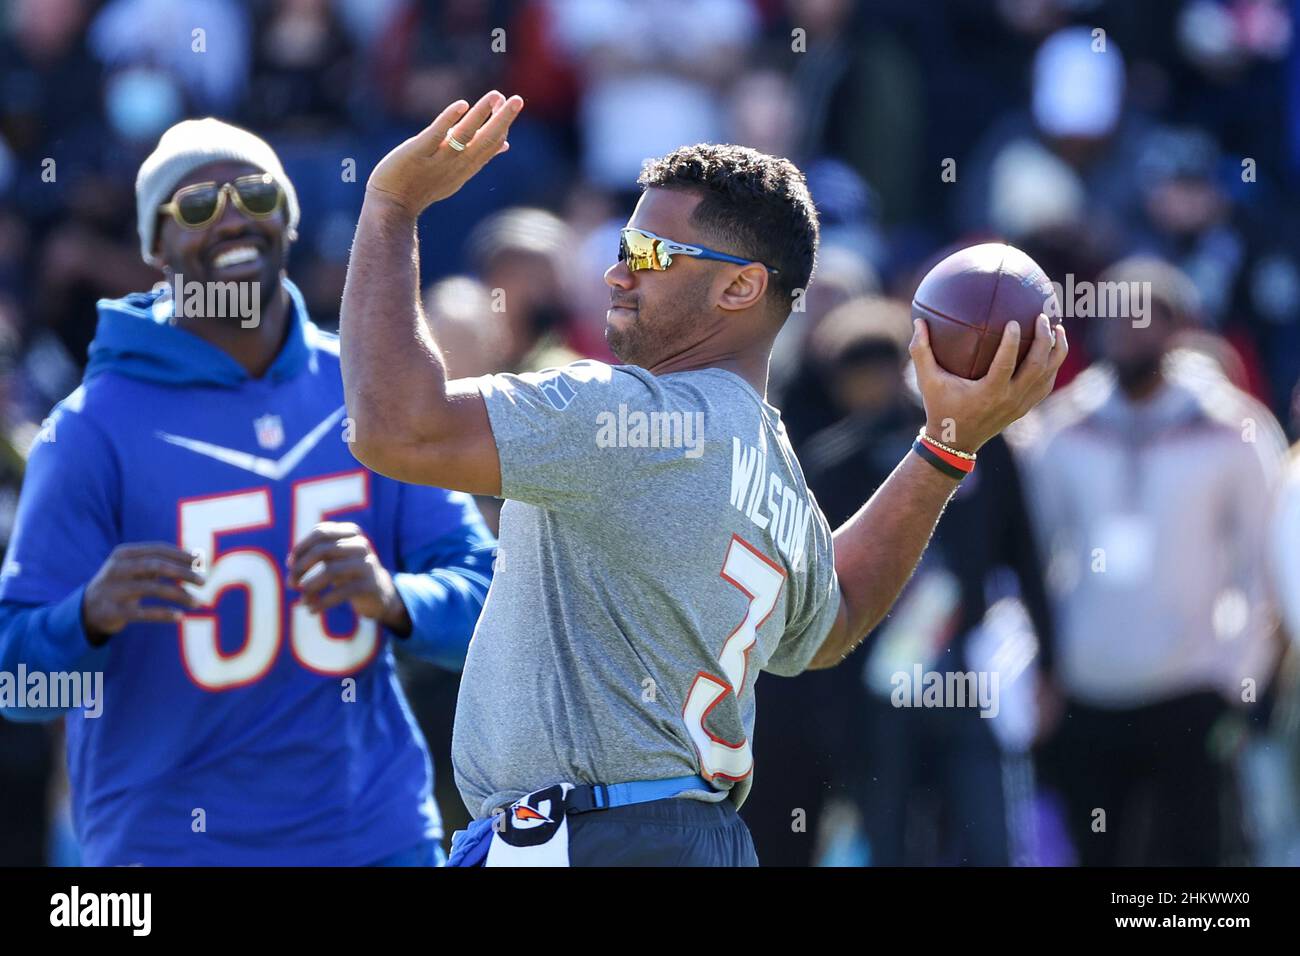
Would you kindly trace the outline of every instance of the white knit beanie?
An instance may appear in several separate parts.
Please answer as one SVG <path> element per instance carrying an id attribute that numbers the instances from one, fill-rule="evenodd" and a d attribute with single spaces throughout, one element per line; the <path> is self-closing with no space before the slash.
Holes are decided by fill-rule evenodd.
<path id="1" fill-rule="evenodd" d="M 248 131 L 211 117 L 179 122 L 163 133 L 155 150 L 142 163 L 136 181 L 137 216 L 142 256 L 147 263 L 157 266 L 162 264 L 153 253 L 159 206 L 168 201 L 180 180 L 199 167 L 215 162 L 232 161 L 249 163 L 270 174 L 285 192 L 289 230 L 292 238 L 299 221 L 299 208 L 296 193 L 273 149 L 266 141 Z"/>

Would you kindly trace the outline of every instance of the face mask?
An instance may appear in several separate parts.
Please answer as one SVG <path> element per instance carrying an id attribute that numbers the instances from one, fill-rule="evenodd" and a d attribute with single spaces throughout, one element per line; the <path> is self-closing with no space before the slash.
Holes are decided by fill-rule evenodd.
<path id="1" fill-rule="evenodd" d="M 563 309 L 550 303 L 544 303 L 533 308 L 529 314 L 530 325 L 536 334 L 540 335 L 562 326 L 566 317 Z"/>
<path id="2" fill-rule="evenodd" d="M 142 142 L 154 139 L 181 117 L 182 111 L 181 98 L 171 78 L 164 74 L 148 68 L 134 68 L 117 73 L 108 80 L 105 96 L 105 108 L 110 123 L 121 138 L 131 141 Z"/>

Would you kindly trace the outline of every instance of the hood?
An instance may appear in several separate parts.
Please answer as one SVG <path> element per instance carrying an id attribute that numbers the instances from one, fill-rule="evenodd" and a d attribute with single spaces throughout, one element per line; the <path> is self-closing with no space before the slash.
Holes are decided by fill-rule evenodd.
<path id="1" fill-rule="evenodd" d="M 1163 383 L 1146 401 L 1137 402 L 1131 401 L 1119 387 L 1116 377 L 1108 365 L 1096 367 L 1093 420 L 1119 430 L 1159 431 L 1192 423 L 1206 417 L 1204 404 L 1207 393 L 1216 391 L 1224 385 L 1221 374 L 1217 375 L 1195 363 L 1181 362 L 1178 352 L 1165 356 Z"/>
<path id="2" fill-rule="evenodd" d="M 135 379 L 174 386 L 197 385 L 238 387 L 252 378 L 238 362 L 220 348 L 171 323 L 172 304 L 169 288 L 145 293 L 133 293 L 119 299 L 101 299 L 97 304 L 99 318 L 95 337 L 89 346 L 89 360 L 85 375 L 86 382 L 108 370 Z M 281 281 L 291 300 L 287 339 L 265 376 L 266 381 L 276 382 L 295 377 L 312 358 L 312 345 L 320 332 L 309 319 L 300 291 L 287 278 Z"/>

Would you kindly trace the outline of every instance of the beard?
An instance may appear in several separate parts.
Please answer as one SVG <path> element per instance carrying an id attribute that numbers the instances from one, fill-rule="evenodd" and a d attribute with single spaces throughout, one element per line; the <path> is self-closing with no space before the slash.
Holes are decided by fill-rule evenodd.
<path id="1" fill-rule="evenodd" d="M 618 326 L 608 322 L 605 331 L 606 341 L 614 355 L 624 364 L 650 368 L 668 358 L 681 352 L 698 340 L 705 328 L 707 310 L 704 305 L 707 300 L 709 280 L 703 276 L 699 281 L 678 291 L 657 306 L 649 306 L 641 297 L 626 303 L 633 310 L 631 319 Z"/>
<path id="2" fill-rule="evenodd" d="M 606 342 L 614 356 L 623 364 L 633 365 L 638 364 L 638 358 L 645 350 L 647 337 L 644 333 L 640 310 L 633 312 L 631 320 L 621 327 L 617 327 L 611 323 L 606 325 L 605 334 Z"/>
<path id="3" fill-rule="evenodd" d="M 1158 374 L 1162 366 L 1163 355 L 1157 353 L 1112 361 L 1118 384 L 1126 393 L 1138 390 Z"/>

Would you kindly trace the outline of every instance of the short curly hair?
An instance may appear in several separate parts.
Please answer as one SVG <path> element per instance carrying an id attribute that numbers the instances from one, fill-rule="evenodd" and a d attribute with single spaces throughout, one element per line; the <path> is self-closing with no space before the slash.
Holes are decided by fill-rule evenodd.
<path id="1" fill-rule="evenodd" d="M 698 193 L 702 197 L 690 219 L 720 251 L 751 258 L 780 271 L 769 282 L 769 294 L 784 304 L 783 318 L 791 311 L 794 297 L 807 287 L 814 269 L 819 237 L 818 215 L 802 172 L 790 161 L 739 145 L 699 144 L 679 148 L 665 156 L 646 161 L 637 183 L 642 188 L 678 189 Z"/>

